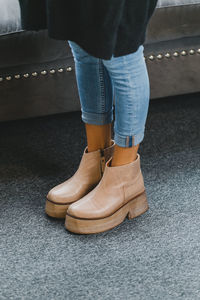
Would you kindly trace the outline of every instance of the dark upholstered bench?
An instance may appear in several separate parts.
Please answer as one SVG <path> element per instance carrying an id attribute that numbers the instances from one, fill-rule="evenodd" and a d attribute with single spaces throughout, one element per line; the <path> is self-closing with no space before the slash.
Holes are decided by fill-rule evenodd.
<path id="1" fill-rule="evenodd" d="M 21 30 L 20 10 L 18 0 L 0 0 L 1 7 L 0 14 L 0 121 L 17 119 L 80 110 L 80 106 L 75 74 L 73 57 L 67 41 L 60 41 L 48 38 L 47 31 L 43 30 L 38 32 Z M 177 0 L 159 0 L 155 11 L 148 25 L 146 39 L 144 46 L 144 53 L 150 78 L 151 92 L 151 99 L 181 94 L 185 94 L 200 91 L 200 78 L 199 74 L 200 64 L 200 0 Z"/>

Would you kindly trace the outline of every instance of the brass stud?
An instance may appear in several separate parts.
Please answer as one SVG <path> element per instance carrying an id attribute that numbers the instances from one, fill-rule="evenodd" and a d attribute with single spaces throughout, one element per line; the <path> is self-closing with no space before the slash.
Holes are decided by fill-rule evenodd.
<path id="1" fill-rule="evenodd" d="M 38 73 L 36 72 L 32 72 L 32 76 L 36 77 L 37 75 L 38 77 Z"/>
<path id="2" fill-rule="evenodd" d="M 171 55 L 168 51 L 165 55 L 166 58 L 170 58 L 171 56 Z"/>
<path id="3" fill-rule="evenodd" d="M 0 77 L 0 82 L 4 81 L 3 80 L 3 77 Z"/>
<path id="4" fill-rule="evenodd" d="M 154 60 L 154 55 L 150 55 L 149 58 L 150 60 Z"/>
<path id="5" fill-rule="evenodd" d="M 163 55 L 162 54 L 158 54 L 157 57 L 158 59 L 162 59 L 163 57 Z"/>
<path id="6" fill-rule="evenodd" d="M 179 57 L 179 52 L 175 51 L 173 54 L 173 56 L 177 57 L 178 55 Z"/>
<path id="7" fill-rule="evenodd" d="M 15 74 L 17 75 L 14 75 L 15 79 L 20 79 L 21 76 L 19 74 Z"/>
<path id="8" fill-rule="evenodd" d="M 58 71 L 60 73 L 62 73 L 64 71 L 63 68 L 59 68 Z"/>
<path id="9" fill-rule="evenodd" d="M 187 53 L 184 49 L 182 52 L 181 50 L 181 55 L 183 56 L 187 55 Z"/>
<path id="10" fill-rule="evenodd" d="M 69 72 L 72 71 L 72 67 L 70 66 L 65 69 Z"/>
<path id="11" fill-rule="evenodd" d="M 195 50 L 194 49 L 190 49 L 189 52 L 192 56 L 195 52 Z"/>
<path id="12" fill-rule="evenodd" d="M 50 74 L 55 74 L 55 70 L 53 69 L 51 69 L 50 72 Z"/>
<path id="13" fill-rule="evenodd" d="M 29 73 L 27 73 L 23 74 L 24 77 L 27 78 L 29 77 Z"/>
<path id="14" fill-rule="evenodd" d="M 197 51 L 198 54 L 200 54 L 200 47 Z"/>
<path id="15" fill-rule="evenodd" d="M 6 76 L 6 80 L 10 81 L 12 78 L 11 76 Z"/>
<path id="16" fill-rule="evenodd" d="M 48 71 L 45 70 L 41 71 L 42 76 L 43 75 L 46 75 L 48 73 L 46 72 Z"/>

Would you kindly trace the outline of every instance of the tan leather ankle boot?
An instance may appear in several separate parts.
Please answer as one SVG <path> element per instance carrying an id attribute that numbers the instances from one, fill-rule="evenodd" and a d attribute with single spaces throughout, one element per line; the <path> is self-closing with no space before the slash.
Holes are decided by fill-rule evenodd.
<path id="1" fill-rule="evenodd" d="M 129 219 L 135 218 L 148 210 L 148 206 L 144 184 L 143 176 L 141 172 L 140 163 L 140 156 L 138 153 L 136 160 L 128 164 L 110 167 L 111 157 L 106 164 L 103 176 L 99 183 L 92 191 L 75 203 L 71 204 L 68 209 L 66 215 L 65 226 L 69 231 L 82 234 L 99 233 L 113 228 L 123 222 L 127 215 Z"/>
<path id="2" fill-rule="evenodd" d="M 115 143 L 113 139 L 111 146 L 104 149 L 99 149 L 96 151 L 88 152 L 88 147 L 86 146 L 83 152 L 82 158 L 79 165 L 78 169 L 72 177 L 60 184 L 51 189 L 48 194 L 46 202 L 45 211 L 49 216 L 57 218 L 65 218 L 66 212 L 70 204 L 80 199 L 94 188 L 99 182 L 102 177 L 105 168 L 105 164 L 112 156 L 114 152 L 114 147 Z"/>

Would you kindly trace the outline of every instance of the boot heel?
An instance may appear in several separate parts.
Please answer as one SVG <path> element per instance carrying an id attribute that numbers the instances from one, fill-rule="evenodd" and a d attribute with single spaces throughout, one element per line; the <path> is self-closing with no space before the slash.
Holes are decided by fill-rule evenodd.
<path id="1" fill-rule="evenodd" d="M 128 218 L 129 220 L 141 215 L 142 214 L 148 210 L 149 208 L 146 195 L 146 191 L 143 192 L 143 193 L 135 198 L 131 201 L 130 202 L 129 210 L 128 214 Z"/>

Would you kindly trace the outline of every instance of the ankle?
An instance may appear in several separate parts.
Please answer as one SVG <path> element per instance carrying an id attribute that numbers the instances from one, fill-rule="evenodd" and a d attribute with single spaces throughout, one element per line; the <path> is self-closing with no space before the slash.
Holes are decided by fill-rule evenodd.
<path id="1" fill-rule="evenodd" d="M 112 144 L 112 140 L 110 140 L 112 139 L 108 140 L 102 143 L 94 144 L 90 145 L 89 142 L 87 146 L 88 146 L 88 152 L 96 151 L 96 150 L 100 149 L 104 149 L 110 147 Z"/>
<path id="2" fill-rule="evenodd" d="M 109 147 L 111 144 L 111 123 L 102 125 L 98 125 L 88 124 L 86 123 L 85 125 L 87 138 L 88 150 L 90 152 L 95 151 L 99 149 L 103 149 Z"/>
<path id="3" fill-rule="evenodd" d="M 131 147 L 121 147 L 117 145 L 115 145 L 114 152 L 114 154 L 111 161 L 111 166 L 118 166 L 128 164 L 136 160 L 137 156 L 137 152 L 139 147 L 139 143 L 138 145 Z"/>

